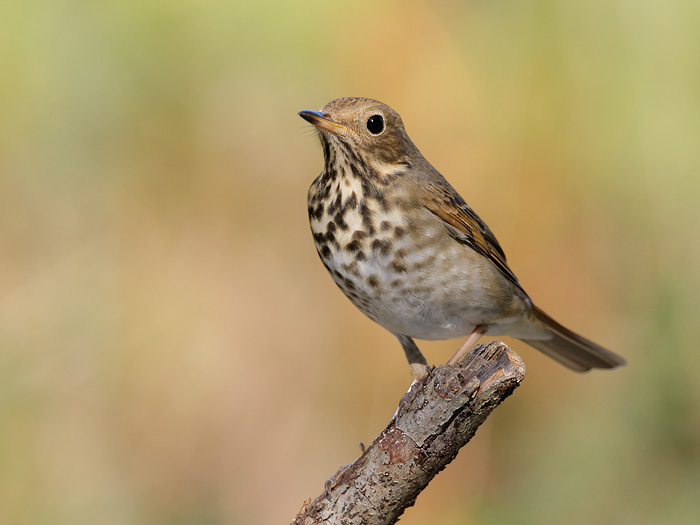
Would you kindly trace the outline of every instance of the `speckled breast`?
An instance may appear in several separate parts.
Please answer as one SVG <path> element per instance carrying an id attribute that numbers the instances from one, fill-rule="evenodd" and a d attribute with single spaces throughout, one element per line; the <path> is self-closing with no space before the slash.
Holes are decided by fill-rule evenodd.
<path id="1" fill-rule="evenodd" d="M 455 285 L 464 280 L 464 269 L 457 270 L 460 265 L 446 265 L 453 270 L 445 271 L 445 258 L 463 258 L 463 249 L 456 245 L 454 254 L 438 252 L 433 241 L 439 231 L 416 231 L 416 225 L 409 222 L 399 208 L 363 192 L 361 181 L 350 178 L 331 179 L 322 175 L 312 186 L 309 193 L 309 212 L 311 227 L 318 252 L 324 264 L 336 283 L 350 300 L 366 315 L 392 332 L 424 339 L 441 339 L 469 334 L 474 325 L 459 315 L 464 308 L 463 297 L 458 297 L 448 281 Z"/>

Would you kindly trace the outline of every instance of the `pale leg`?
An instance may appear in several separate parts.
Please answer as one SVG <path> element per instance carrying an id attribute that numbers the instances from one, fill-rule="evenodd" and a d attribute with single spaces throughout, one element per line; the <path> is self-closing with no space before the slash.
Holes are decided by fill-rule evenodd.
<path id="1" fill-rule="evenodd" d="M 480 337 L 485 334 L 488 329 L 488 325 L 477 325 L 472 332 L 451 358 L 447 361 L 447 365 L 454 365 L 466 354 L 473 344 L 475 344 Z"/>
<path id="2" fill-rule="evenodd" d="M 402 345 L 409 364 L 413 381 L 412 385 L 423 378 L 426 372 L 427 361 L 414 342 L 412 338 L 399 334 L 394 334 L 398 339 Z"/>

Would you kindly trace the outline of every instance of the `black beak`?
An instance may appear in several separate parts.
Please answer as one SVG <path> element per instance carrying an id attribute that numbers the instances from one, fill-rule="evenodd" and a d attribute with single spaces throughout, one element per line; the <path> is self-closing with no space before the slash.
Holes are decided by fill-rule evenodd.
<path id="1" fill-rule="evenodd" d="M 299 111 L 298 115 L 306 120 L 317 128 L 325 130 L 335 134 L 348 132 L 352 130 L 343 125 L 335 123 L 330 119 L 330 115 L 322 112 L 307 110 Z"/>
<path id="2" fill-rule="evenodd" d="M 303 110 L 298 113 L 298 115 L 313 125 L 317 125 L 320 121 L 328 119 L 328 115 L 324 113 L 316 111 L 307 110 Z"/>

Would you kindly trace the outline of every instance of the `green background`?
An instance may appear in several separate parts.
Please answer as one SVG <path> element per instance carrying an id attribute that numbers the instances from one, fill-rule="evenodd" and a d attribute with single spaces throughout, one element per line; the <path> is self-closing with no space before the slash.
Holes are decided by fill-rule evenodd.
<path id="1" fill-rule="evenodd" d="M 663 2 L 447 1 L 146 1 L 3 1 L 0 22 L 0 524 L 287 524 L 305 500 L 321 493 L 324 481 L 384 427 L 411 378 L 395 338 L 360 314 L 335 287 L 315 254 L 306 216 L 306 190 L 323 165 L 315 133 L 296 114 L 344 95 L 381 99 L 399 111 L 413 140 L 497 234 L 517 275 L 536 302 L 560 321 L 625 356 L 630 364 L 621 371 L 574 375 L 518 341 L 508 341 L 529 366 L 525 381 L 403 516 L 401 524 L 600 523 L 697 523 L 700 518 L 700 322 L 700 4 L 693 0 Z M 431 363 L 445 362 L 460 341 L 421 344 Z"/>

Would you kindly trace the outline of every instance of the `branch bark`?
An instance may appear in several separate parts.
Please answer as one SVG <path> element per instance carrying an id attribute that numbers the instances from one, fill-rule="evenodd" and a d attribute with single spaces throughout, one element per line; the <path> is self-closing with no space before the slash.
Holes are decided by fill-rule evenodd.
<path id="1" fill-rule="evenodd" d="M 385 525 L 395 523 L 406 508 L 413 505 L 417 496 L 428 484 L 436 474 L 455 458 L 460 448 L 470 440 L 478 427 L 499 403 L 511 394 L 523 379 L 525 368 L 519 356 L 498 340 L 485 345 L 477 345 L 454 366 L 443 365 L 433 369 L 407 392 L 401 400 L 396 414 L 385 429 L 351 466 L 342 467 L 327 484 L 327 490 L 311 502 L 305 503 L 294 521 L 294 525 L 332 524 L 353 525 Z"/>

